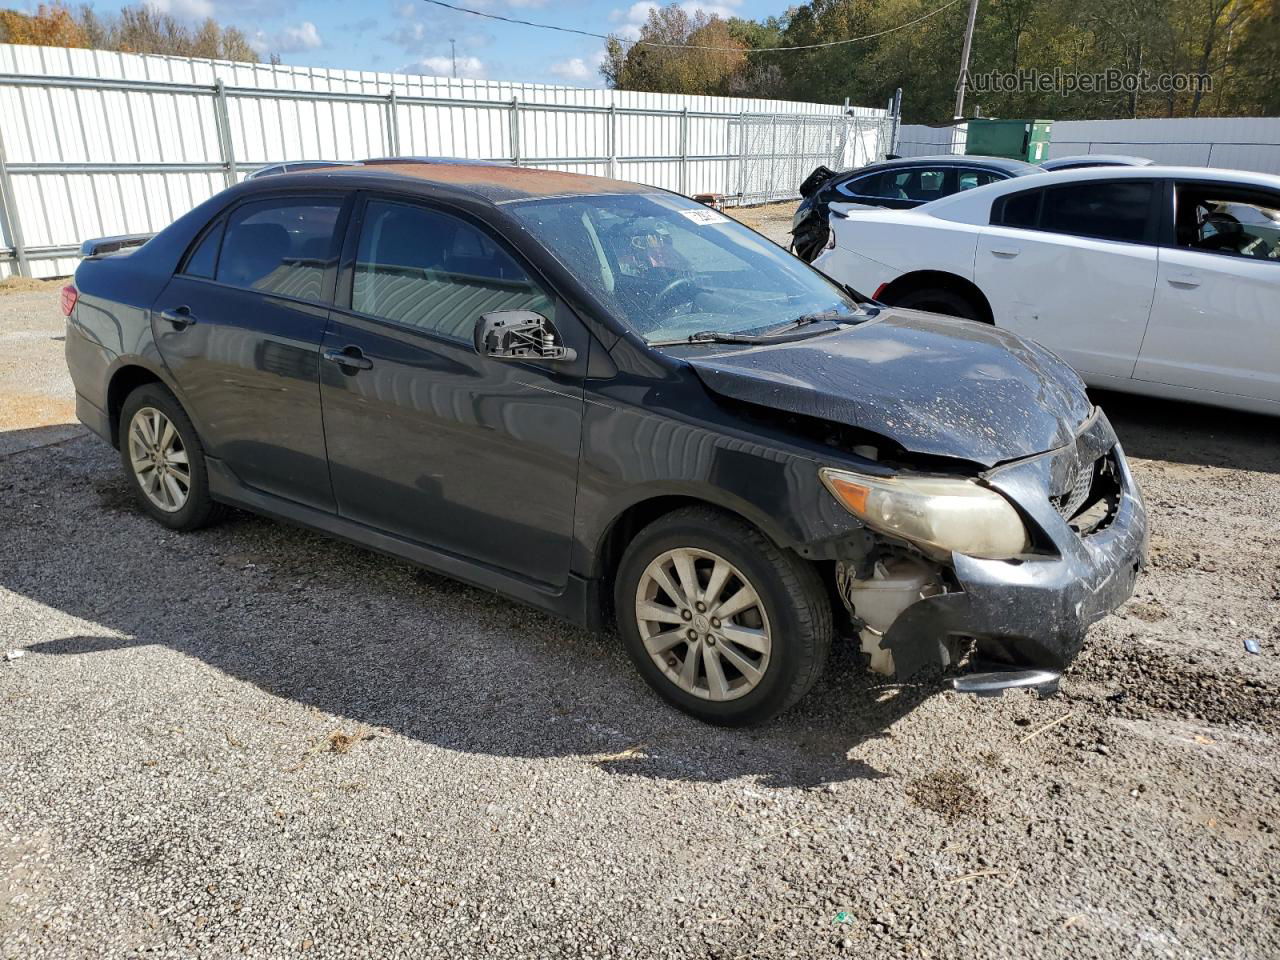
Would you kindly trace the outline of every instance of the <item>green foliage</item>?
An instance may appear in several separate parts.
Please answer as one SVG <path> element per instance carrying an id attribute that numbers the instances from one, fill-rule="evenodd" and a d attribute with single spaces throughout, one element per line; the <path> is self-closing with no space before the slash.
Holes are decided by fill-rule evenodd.
<path id="1" fill-rule="evenodd" d="M 966 114 L 1077 119 L 1118 117 L 1275 114 L 1280 107 L 1280 0 L 980 0 L 969 76 L 995 73 L 1090 74 L 1208 75 L 1212 90 L 1094 92 L 1028 89 L 966 93 Z M 691 45 L 694 29 L 672 29 L 682 21 L 697 19 L 703 37 L 714 31 L 745 52 L 664 51 L 612 41 L 604 76 L 616 88 L 694 93 L 727 93 L 811 101 L 881 105 L 901 86 L 906 122 L 944 122 L 952 118 L 967 5 L 963 0 L 922 22 L 858 43 L 794 52 L 768 52 L 771 47 L 815 44 L 885 32 L 938 9 L 944 0 L 814 0 L 766 20 L 691 18 L 674 4 L 651 12 L 641 39 Z M 698 71 L 681 64 L 685 58 L 717 58 L 715 69 Z"/>

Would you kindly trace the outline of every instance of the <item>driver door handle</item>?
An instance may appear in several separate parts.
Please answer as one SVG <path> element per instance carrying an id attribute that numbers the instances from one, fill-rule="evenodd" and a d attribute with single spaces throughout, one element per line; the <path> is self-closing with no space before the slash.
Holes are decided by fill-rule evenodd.
<path id="1" fill-rule="evenodd" d="M 359 347 L 353 346 L 347 346 L 341 349 L 327 349 L 321 352 L 324 360 L 345 368 L 359 370 L 367 370 L 372 368 L 373 364 L 369 358 L 365 357 Z"/>
<path id="2" fill-rule="evenodd" d="M 1007 259 L 1011 259 L 1019 255 L 1020 249 L 1016 247 L 993 247 L 990 251 L 994 256 Z"/>
<path id="3" fill-rule="evenodd" d="M 1167 281 L 1171 286 L 1190 289 L 1200 286 L 1201 282 L 1197 275 L 1188 271 L 1172 273 L 1167 276 Z"/>

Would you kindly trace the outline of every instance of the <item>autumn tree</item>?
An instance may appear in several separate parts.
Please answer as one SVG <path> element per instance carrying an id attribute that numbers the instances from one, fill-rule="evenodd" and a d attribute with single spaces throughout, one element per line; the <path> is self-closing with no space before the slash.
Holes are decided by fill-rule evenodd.
<path id="1" fill-rule="evenodd" d="M 0 42 L 63 47 L 89 47 L 89 38 L 82 26 L 66 7 L 56 4 L 52 5 L 40 4 L 35 14 L 24 14 L 15 10 L 0 10 Z"/>
<path id="2" fill-rule="evenodd" d="M 600 72 L 614 88 L 685 94 L 725 93 L 729 78 L 744 67 L 746 44 L 734 37 L 724 19 L 699 12 L 691 14 L 672 3 L 665 7 L 651 9 L 637 43 L 626 43 L 614 35 L 609 38 Z"/>
<path id="3" fill-rule="evenodd" d="M 259 59 L 244 33 L 235 27 L 223 27 L 210 18 L 194 29 L 182 21 L 147 4 L 123 7 L 118 13 L 100 15 L 87 5 L 74 12 L 62 4 L 41 4 L 34 15 L 11 10 L 0 11 L 0 42 L 65 47 L 75 47 L 253 62 Z"/>

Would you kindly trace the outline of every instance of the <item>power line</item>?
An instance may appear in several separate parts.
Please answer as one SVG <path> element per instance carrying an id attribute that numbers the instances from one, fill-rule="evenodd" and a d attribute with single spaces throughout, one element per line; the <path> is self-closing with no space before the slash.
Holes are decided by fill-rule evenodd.
<path id="1" fill-rule="evenodd" d="M 862 36 L 814 44 L 757 48 L 749 48 L 665 43 L 643 40 L 630 40 L 590 31 L 525 20 L 468 8 L 441 0 L 423 0 L 428 3 L 453 11 L 513 24 L 591 37 L 603 40 L 617 39 L 620 43 L 673 49 L 747 53 L 803 51 L 844 45 L 873 39 L 908 28 L 931 18 L 957 4 L 962 0 L 950 0 L 941 6 L 914 19 L 891 28 Z"/>

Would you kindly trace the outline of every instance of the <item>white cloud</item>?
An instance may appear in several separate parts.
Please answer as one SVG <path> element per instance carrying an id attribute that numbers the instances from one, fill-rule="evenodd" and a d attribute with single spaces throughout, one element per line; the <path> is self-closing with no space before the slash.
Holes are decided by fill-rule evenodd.
<path id="1" fill-rule="evenodd" d="M 575 81 L 582 81 L 591 77 L 594 72 L 586 63 L 583 58 L 576 57 L 554 63 L 548 68 L 551 74 L 566 80 Z"/>
<path id="2" fill-rule="evenodd" d="M 275 46 L 278 52 L 292 52 L 315 49 L 321 47 L 323 42 L 314 23 L 308 21 L 304 21 L 298 25 L 284 28 L 277 36 Z"/>
<path id="3" fill-rule="evenodd" d="M 406 68 L 406 72 L 416 73 L 431 76 L 448 77 L 452 76 L 453 62 L 450 56 L 431 56 L 422 58 Z M 459 56 L 456 61 L 458 78 L 485 79 L 488 67 L 478 58 L 473 56 Z"/>
<path id="4" fill-rule="evenodd" d="M 612 32 L 625 39 L 637 39 L 651 11 L 659 8 L 659 4 L 650 0 L 639 0 L 626 9 L 614 9 L 610 15 L 610 20 L 621 25 Z M 696 0 L 685 0 L 677 4 L 691 16 L 699 12 L 726 19 L 739 15 L 737 9 L 742 0 L 727 0 L 721 3 L 701 3 Z"/>
<path id="5" fill-rule="evenodd" d="M 202 20 L 213 16 L 213 5 L 212 0 L 150 0 L 146 5 L 162 13 L 169 14 L 180 20 L 189 21 Z"/>
<path id="6" fill-rule="evenodd" d="M 273 35 L 268 35 L 259 29 L 247 38 L 250 46 L 260 57 L 273 53 L 295 53 L 301 51 L 316 49 L 323 46 L 323 41 L 313 23 L 306 21 L 295 26 L 287 27 Z"/>

